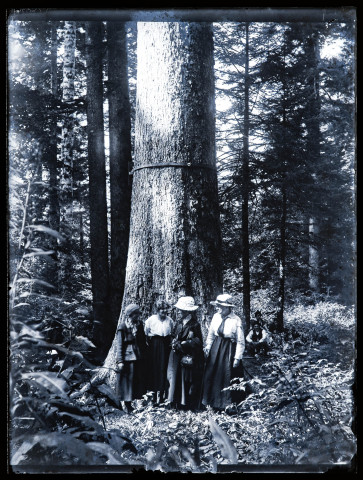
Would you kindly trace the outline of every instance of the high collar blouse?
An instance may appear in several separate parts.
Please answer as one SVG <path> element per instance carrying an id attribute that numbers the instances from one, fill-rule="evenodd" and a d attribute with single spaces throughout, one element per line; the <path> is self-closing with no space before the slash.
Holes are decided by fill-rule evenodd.
<path id="1" fill-rule="evenodd" d="M 224 325 L 223 332 L 224 338 L 228 338 L 236 343 L 235 359 L 242 359 L 243 353 L 245 349 L 245 340 L 240 317 L 239 317 L 232 312 L 226 317 Z M 218 330 L 223 320 L 219 312 L 213 316 L 209 329 L 206 341 L 206 353 L 209 353 L 213 342 L 216 336 L 218 336 Z"/>
<path id="2" fill-rule="evenodd" d="M 159 336 L 164 337 L 170 335 L 173 329 L 174 324 L 172 319 L 168 315 L 164 320 L 160 320 L 159 316 L 157 314 L 151 316 L 146 320 L 145 325 L 145 334 L 148 336 Z"/>

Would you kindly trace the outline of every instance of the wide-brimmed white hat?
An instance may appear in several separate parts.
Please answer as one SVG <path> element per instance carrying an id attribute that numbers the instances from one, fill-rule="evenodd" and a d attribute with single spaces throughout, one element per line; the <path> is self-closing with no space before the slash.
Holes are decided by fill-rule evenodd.
<path id="1" fill-rule="evenodd" d="M 218 295 L 215 301 L 211 301 L 210 304 L 214 305 L 221 306 L 235 307 L 236 305 L 232 303 L 232 296 L 228 294 L 220 294 L 222 295 Z"/>
<path id="2" fill-rule="evenodd" d="M 194 298 L 189 296 L 183 296 L 185 297 L 180 297 L 177 302 L 174 306 L 179 309 L 182 310 L 189 311 L 193 311 L 199 308 L 199 306 L 195 304 Z"/>

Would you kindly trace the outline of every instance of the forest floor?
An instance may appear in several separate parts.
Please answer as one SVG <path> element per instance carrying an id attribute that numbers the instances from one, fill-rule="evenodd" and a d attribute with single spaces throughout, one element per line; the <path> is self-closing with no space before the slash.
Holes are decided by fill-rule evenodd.
<path id="1" fill-rule="evenodd" d="M 135 410 L 129 415 L 104 401 L 102 421 L 108 432 L 117 431 L 130 440 L 120 457 L 128 464 L 143 465 L 149 470 L 192 472 L 216 472 L 224 465 L 238 464 L 247 465 L 322 465 L 349 464 L 355 452 L 355 438 L 351 429 L 354 402 L 352 388 L 354 374 L 352 367 L 354 362 L 351 336 L 339 339 L 337 348 L 336 341 L 316 342 L 304 346 L 301 341 L 291 342 L 271 350 L 267 356 L 246 357 L 244 361 L 250 393 L 232 414 L 217 413 L 210 409 L 195 412 L 171 410 L 162 405 L 154 407 L 148 398 L 135 402 Z"/>

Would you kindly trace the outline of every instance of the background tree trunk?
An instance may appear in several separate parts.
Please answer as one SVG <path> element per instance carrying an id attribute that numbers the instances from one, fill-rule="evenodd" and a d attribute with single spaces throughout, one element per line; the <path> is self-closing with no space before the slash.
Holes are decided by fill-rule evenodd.
<path id="1" fill-rule="evenodd" d="M 249 121 L 249 38 L 249 24 L 246 22 L 245 41 L 246 39 L 245 50 L 245 68 L 244 91 L 244 112 L 243 135 L 242 173 L 242 259 L 243 281 L 243 305 L 245 325 L 245 329 L 248 331 L 250 327 L 250 256 L 249 233 L 249 187 L 250 183 L 249 168 L 249 132 L 250 128 Z"/>
<path id="2" fill-rule="evenodd" d="M 107 352 L 111 341 L 114 328 L 109 319 L 108 301 L 109 289 L 108 246 L 107 217 L 106 184 L 103 109 L 103 26 L 102 22 L 86 22 L 87 82 L 87 108 L 88 142 L 89 188 L 90 222 L 91 270 L 93 305 L 93 339 L 100 353 Z"/>
<path id="3" fill-rule="evenodd" d="M 318 233 L 318 226 L 315 218 L 310 218 L 309 221 L 309 287 L 311 291 L 317 293 L 319 288 L 319 284 L 318 280 L 319 276 L 319 255 L 316 240 Z"/>
<path id="4" fill-rule="evenodd" d="M 62 287 L 62 292 L 66 293 L 71 282 L 72 261 L 71 263 L 73 208 L 73 163 L 74 129 L 75 121 L 73 109 L 74 99 L 75 59 L 76 33 L 76 27 L 75 22 L 70 22 L 66 21 L 64 25 L 64 43 L 63 66 L 62 99 L 64 104 L 69 107 L 69 111 L 64 113 L 61 141 L 61 172 L 59 184 L 60 231 L 65 240 L 62 253 L 60 260 L 59 283 Z"/>
<path id="5" fill-rule="evenodd" d="M 134 301 L 141 306 L 144 320 L 148 317 L 157 299 L 161 296 L 173 305 L 181 295 L 192 295 L 201 306 L 198 315 L 203 324 L 210 302 L 222 289 L 221 241 L 216 170 L 215 165 L 213 46 L 212 30 L 210 24 L 139 22 L 138 27 L 138 65 L 135 137 L 135 162 L 133 183 L 129 246 L 123 307 Z M 114 362 L 115 340 L 104 365 L 112 366 Z M 188 166 L 174 166 L 139 168 L 145 165 L 166 164 L 170 162 Z M 116 376 L 105 369 L 101 374 L 108 375 L 107 381 L 112 385 Z"/>
<path id="6" fill-rule="evenodd" d="M 109 132 L 110 189 L 111 216 L 110 275 L 110 306 L 112 323 L 115 328 L 120 312 L 124 287 L 129 235 L 131 192 L 131 177 L 128 173 L 131 169 L 131 130 L 130 107 L 128 80 L 127 53 L 125 24 L 118 22 L 107 22 L 107 31 L 108 73 Z"/>
<path id="7" fill-rule="evenodd" d="M 287 243 L 286 238 L 287 216 L 287 171 L 289 146 L 287 142 L 285 149 L 281 148 L 279 153 L 282 157 L 280 178 L 281 186 L 281 209 L 280 232 L 279 259 L 279 281 L 277 305 L 276 326 L 276 330 L 283 333 L 284 327 L 285 290 L 286 270 L 286 265 Z M 281 105 L 282 107 L 282 126 L 283 130 L 286 134 L 286 138 L 288 138 L 288 133 L 287 111 L 288 103 L 286 71 L 286 60 L 285 49 L 286 45 L 283 46 L 284 58 L 284 66 L 283 68 L 284 74 L 282 78 L 283 93 Z"/>
<path id="8" fill-rule="evenodd" d="M 276 329 L 278 332 L 282 332 L 284 328 L 284 317 L 285 295 L 285 284 L 286 274 L 285 270 L 286 262 L 286 228 L 287 206 L 287 197 L 285 187 L 283 187 L 282 196 L 282 210 L 281 214 L 280 235 L 279 267 L 279 280 L 278 297 L 277 306 L 276 325 Z"/>
<path id="9" fill-rule="evenodd" d="M 321 104 L 319 91 L 320 87 L 319 74 L 320 51 L 319 42 L 319 32 L 317 28 L 313 26 L 312 31 L 307 40 L 307 53 L 310 68 L 308 80 L 307 110 L 308 114 L 306 121 L 307 129 L 307 151 L 312 163 L 314 170 L 317 171 L 321 165 L 320 142 L 321 144 L 320 122 Z M 309 219 L 309 287 L 312 292 L 319 293 L 319 252 L 317 239 L 318 233 L 318 221 L 317 202 L 312 201 L 310 206 L 311 210 L 311 216 Z M 312 172 L 314 182 L 318 182 L 318 176 Z"/>
<path id="10" fill-rule="evenodd" d="M 48 151 L 46 156 L 49 175 L 49 206 L 48 223 L 50 228 L 58 232 L 60 227 L 58 193 L 57 184 L 58 186 L 57 169 L 57 116 L 53 115 L 51 119 L 50 132 L 50 137 L 48 147 Z M 58 94 L 57 59 L 57 24 L 51 22 L 51 92 L 55 103 L 58 98 Z M 48 262 L 46 274 L 46 278 L 58 291 L 59 285 L 57 284 L 58 272 L 58 242 L 56 238 L 50 236 L 49 241 L 49 246 L 54 252 L 51 257 L 52 262 Z"/>

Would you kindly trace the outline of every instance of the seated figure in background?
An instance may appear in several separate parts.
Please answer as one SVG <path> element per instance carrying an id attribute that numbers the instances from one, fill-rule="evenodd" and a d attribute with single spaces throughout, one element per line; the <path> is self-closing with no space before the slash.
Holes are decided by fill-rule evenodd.
<path id="1" fill-rule="evenodd" d="M 257 311 L 255 314 L 256 320 L 252 321 L 251 328 L 246 338 L 246 346 L 249 353 L 253 355 L 258 354 L 266 354 L 268 349 L 268 335 L 267 331 L 263 328 L 262 323 L 262 317 L 261 312 Z"/>

